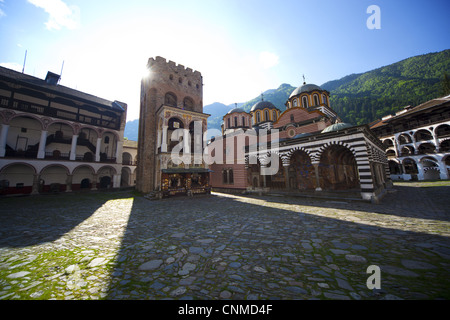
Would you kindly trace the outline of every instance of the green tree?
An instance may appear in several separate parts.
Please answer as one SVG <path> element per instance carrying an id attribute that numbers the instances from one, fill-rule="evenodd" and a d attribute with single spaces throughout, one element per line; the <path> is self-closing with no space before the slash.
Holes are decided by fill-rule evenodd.
<path id="1" fill-rule="evenodd" d="M 442 92 L 443 96 L 446 96 L 450 94 L 450 79 L 446 71 L 442 80 Z"/>

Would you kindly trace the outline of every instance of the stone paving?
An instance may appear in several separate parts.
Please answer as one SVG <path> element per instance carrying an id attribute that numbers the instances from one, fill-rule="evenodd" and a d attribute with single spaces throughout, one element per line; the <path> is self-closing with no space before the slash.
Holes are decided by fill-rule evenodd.
<path id="1" fill-rule="evenodd" d="M 242 196 L 214 193 L 208 196 L 183 197 L 151 201 L 130 191 L 48 195 L 0 199 L 0 300 L 31 299 L 166 299 L 333 299 L 345 300 L 384 299 L 450 299 L 450 213 L 448 207 L 450 181 L 432 183 L 395 183 L 395 192 L 389 193 L 380 204 L 280 196 L 276 194 L 263 196 Z M 370 265 L 380 266 L 380 289 L 368 289 L 367 279 L 372 275 L 366 271 Z"/>

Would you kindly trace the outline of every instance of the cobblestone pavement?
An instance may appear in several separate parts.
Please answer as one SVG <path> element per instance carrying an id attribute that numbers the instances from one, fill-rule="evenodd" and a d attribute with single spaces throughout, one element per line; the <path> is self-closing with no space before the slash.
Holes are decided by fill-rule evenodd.
<path id="1" fill-rule="evenodd" d="M 379 205 L 362 202 L 352 202 L 271 195 L 248 197 L 214 193 L 209 196 L 184 197 L 152 201 L 128 191 L 82 194 L 64 194 L 0 199 L 0 299 L 278 299 L 450 299 L 450 213 L 448 209 L 450 181 L 431 183 L 396 183 L 394 192 L 388 194 Z M 380 289 L 369 289 L 366 282 L 372 274 L 366 271 L 370 265 L 380 266 Z"/>

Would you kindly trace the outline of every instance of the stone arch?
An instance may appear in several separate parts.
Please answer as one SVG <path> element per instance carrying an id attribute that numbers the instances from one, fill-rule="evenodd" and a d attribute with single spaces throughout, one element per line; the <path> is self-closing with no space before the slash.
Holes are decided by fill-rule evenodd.
<path id="1" fill-rule="evenodd" d="M 383 146 L 385 149 L 386 151 L 389 148 L 394 147 L 394 143 L 392 139 L 390 138 L 388 138 L 382 141 L 383 145 Z"/>
<path id="2" fill-rule="evenodd" d="M 422 166 L 423 170 L 423 179 L 426 180 L 439 180 L 440 178 L 440 172 L 439 163 L 434 157 L 426 156 L 427 157 L 422 157 L 419 161 L 419 162 Z"/>
<path id="3" fill-rule="evenodd" d="M 450 125 L 448 124 L 442 124 L 438 126 L 437 126 L 434 131 L 437 138 L 450 137 Z"/>
<path id="4" fill-rule="evenodd" d="M 99 188 L 104 189 L 113 187 L 113 176 L 117 174 L 117 170 L 114 167 L 110 166 L 103 166 L 97 170 L 98 180 L 99 184 Z"/>
<path id="5" fill-rule="evenodd" d="M 36 158 L 40 141 L 40 139 L 44 126 L 40 119 L 31 115 L 26 114 L 18 114 L 9 121 L 9 127 L 6 139 L 6 156 L 14 156 Z"/>
<path id="6" fill-rule="evenodd" d="M 60 120 L 59 119 L 57 120 L 51 121 L 47 126 L 47 131 L 50 131 L 50 127 L 51 127 L 58 124 L 62 124 L 66 125 L 72 129 L 72 135 L 75 134 L 76 134 L 76 130 L 73 124 L 74 123 L 68 122 L 70 121 Z"/>
<path id="7" fill-rule="evenodd" d="M 40 172 L 40 192 L 58 192 L 65 191 L 67 186 L 67 178 L 70 171 L 66 166 L 59 164 L 51 164 L 44 167 Z"/>
<path id="8" fill-rule="evenodd" d="M 315 162 L 320 162 L 320 159 L 324 150 L 334 145 L 339 146 L 341 146 L 347 148 L 356 158 L 356 153 L 353 147 L 344 142 L 340 141 L 331 141 L 321 146 L 314 156 L 314 159 L 311 159 Z"/>
<path id="9" fill-rule="evenodd" d="M 19 113 L 12 115 L 9 120 L 9 123 L 15 119 L 20 118 L 30 118 L 36 120 L 41 126 L 41 130 L 45 130 L 45 126 L 41 118 L 38 116 L 32 114 L 26 113 L 27 114 L 22 113 Z"/>
<path id="10" fill-rule="evenodd" d="M 122 155 L 122 164 L 125 165 L 132 165 L 133 163 L 133 159 L 132 155 L 128 152 L 123 152 Z"/>
<path id="11" fill-rule="evenodd" d="M 403 146 L 401 149 L 400 155 L 403 156 L 414 155 L 415 151 L 414 147 L 409 145 L 405 145 L 407 146 Z"/>
<path id="12" fill-rule="evenodd" d="M 177 107 L 178 99 L 176 94 L 172 92 L 169 91 L 168 93 L 167 91 L 164 97 L 164 104 L 168 106 Z"/>
<path id="13" fill-rule="evenodd" d="M 183 99 L 183 109 L 186 110 L 190 111 L 194 111 L 195 107 L 195 105 L 194 101 L 191 97 L 187 96 Z"/>
<path id="14" fill-rule="evenodd" d="M 358 167 L 354 151 L 349 146 L 344 143 L 335 142 L 337 143 L 328 143 L 320 150 L 319 165 L 319 172 L 320 188 L 327 190 L 338 190 L 355 189 L 360 187 L 359 178 Z"/>
<path id="15" fill-rule="evenodd" d="M 421 143 L 418 147 L 418 154 L 423 154 L 434 153 L 436 149 L 436 147 L 433 143 L 425 142 L 423 143 Z"/>
<path id="16" fill-rule="evenodd" d="M 405 158 L 404 160 L 403 158 L 402 164 L 405 170 L 406 175 L 407 174 L 416 175 L 418 174 L 418 168 L 416 162 L 413 158 Z"/>
<path id="17" fill-rule="evenodd" d="M 27 194 L 32 193 L 33 189 L 33 185 L 34 181 L 37 171 L 35 167 L 27 163 L 19 162 L 18 162 L 8 164 L 0 169 L 0 194 Z"/>
<path id="18" fill-rule="evenodd" d="M 446 139 L 442 141 L 441 140 L 439 147 L 440 152 L 450 152 L 450 139 Z"/>
<path id="19" fill-rule="evenodd" d="M 432 132 L 430 130 L 426 129 L 418 129 L 414 134 L 414 138 L 416 142 L 432 140 L 433 138 Z"/>
<path id="20" fill-rule="evenodd" d="M 297 151 L 302 151 L 306 153 L 312 162 L 313 160 L 313 156 L 310 151 L 304 148 L 305 147 L 295 146 L 286 153 L 285 152 L 284 157 L 288 160 L 290 160 L 292 156 L 292 154 L 296 152 Z M 283 158 L 283 155 L 282 156 Z"/>
<path id="21" fill-rule="evenodd" d="M 398 136 L 398 139 L 400 145 L 401 145 L 413 143 L 413 141 L 411 137 L 408 133 L 403 133 Z"/>
<path id="22" fill-rule="evenodd" d="M 317 187 L 316 183 L 315 174 L 315 169 L 310 155 L 304 148 L 298 147 L 291 150 L 289 161 L 288 172 L 289 179 L 287 182 L 289 189 L 296 190 L 311 190 Z"/>
<path id="23" fill-rule="evenodd" d="M 122 167 L 121 172 L 121 182 L 120 186 L 123 187 L 127 187 L 133 184 L 131 182 L 132 174 L 130 168 L 126 167 Z"/>
<path id="24" fill-rule="evenodd" d="M 91 187 L 95 187 L 97 186 L 92 184 L 95 183 L 94 178 L 95 170 L 90 165 L 84 164 L 73 169 L 72 174 L 72 190 L 89 189 L 91 189 Z"/>

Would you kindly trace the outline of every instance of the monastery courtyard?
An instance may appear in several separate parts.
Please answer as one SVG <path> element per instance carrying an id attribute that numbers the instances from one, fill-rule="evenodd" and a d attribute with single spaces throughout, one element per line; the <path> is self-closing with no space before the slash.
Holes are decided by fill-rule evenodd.
<path id="1" fill-rule="evenodd" d="M 182 197 L 152 201 L 130 191 L 87 193 L 67 193 L 52 195 L 0 198 L 0 300 L 35 299 L 79 300 L 88 299 L 187 299 L 201 300 L 233 299 L 346 299 L 354 300 L 405 299 L 450 299 L 450 212 L 448 204 L 450 193 L 450 181 L 431 182 L 398 182 L 394 184 L 395 192 L 391 192 L 378 204 L 337 199 L 316 199 L 270 195 L 238 196 L 218 193 L 190 198 Z M 370 265 L 379 266 L 379 288 L 368 289 L 367 280 L 374 274 L 366 271 Z"/>

